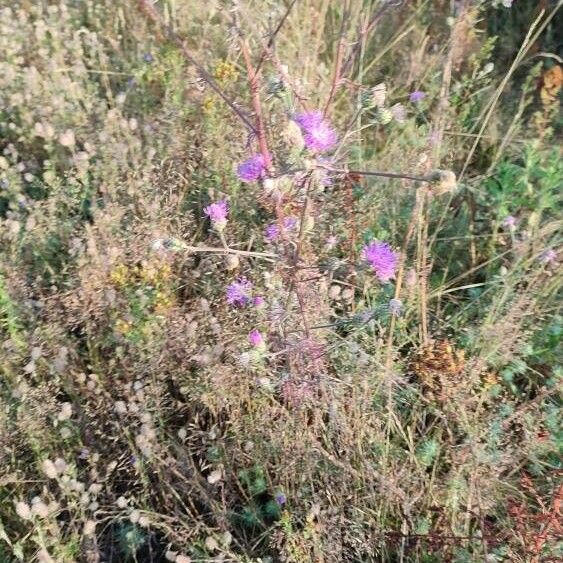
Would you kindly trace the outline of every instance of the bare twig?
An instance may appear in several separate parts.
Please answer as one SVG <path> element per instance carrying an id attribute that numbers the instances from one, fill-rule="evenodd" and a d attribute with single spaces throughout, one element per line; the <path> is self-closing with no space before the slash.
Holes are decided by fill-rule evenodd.
<path id="1" fill-rule="evenodd" d="M 190 253 L 204 253 L 231 254 L 252 257 L 262 258 L 271 261 L 279 257 L 275 254 L 271 253 L 247 251 L 235 249 L 228 247 L 219 247 L 197 246 L 186 246 L 182 246 L 182 249 Z"/>
<path id="2" fill-rule="evenodd" d="M 342 67 L 342 76 L 348 76 L 354 65 L 356 59 L 361 51 L 361 46 L 366 37 L 371 33 L 378 22 L 388 9 L 401 6 L 405 1 L 402 0 L 398 0 L 394 2 L 386 2 L 377 10 L 374 13 L 367 25 L 358 27 L 358 38 L 356 41 L 352 50 L 348 56 Z"/>
<path id="3" fill-rule="evenodd" d="M 277 36 L 285 23 L 297 1 L 298 0 L 293 0 L 287 9 L 283 16 L 274 30 L 271 34 L 262 52 L 258 62 L 255 69 L 255 74 L 258 75 L 264 62 L 270 51 L 273 47 L 276 36 Z"/>
<path id="4" fill-rule="evenodd" d="M 331 104 L 335 94 L 341 82 L 342 66 L 342 61 L 344 53 L 344 41 L 346 24 L 349 18 L 349 2 L 347 2 L 342 18 L 339 34 L 334 73 L 331 85 L 331 89 L 323 111 L 324 117 L 328 116 Z"/>
<path id="5" fill-rule="evenodd" d="M 372 176 L 396 179 L 404 179 L 421 182 L 425 182 L 429 183 L 433 181 L 433 177 L 431 175 L 427 176 L 415 176 L 406 174 L 377 171 L 359 170 L 343 168 L 337 168 L 327 165 L 321 163 L 317 163 L 317 167 L 333 172 L 345 174 L 353 174 L 363 176 Z"/>

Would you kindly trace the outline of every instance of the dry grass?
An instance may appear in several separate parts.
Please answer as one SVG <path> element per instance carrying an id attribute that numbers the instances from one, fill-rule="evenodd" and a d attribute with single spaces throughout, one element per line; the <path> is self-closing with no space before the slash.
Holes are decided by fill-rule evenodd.
<path id="1" fill-rule="evenodd" d="M 0 561 L 79 562 L 163 561 L 318 562 L 556 561 L 560 554 L 559 334 L 558 191 L 563 175 L 556 141 L 560 128 L 557 54 L 550 53 L 560 1 L 540 11 L 524 0 L 510 9 L 494 2 L 423 2 L 298 0 L 294 2 L 106 1 L 0 2 L 0 499 Z M 319 161 L 306 149 L 293 114 L 323 108 L 340 137 L 329 161 Z M 395 279 L 382 284 L 362 258 L 362 246 L 372 239 L 386 240 L 401 254 Z M 242 275 L 252 281 L 264 307 L 228 307 L 224 289 Z M 273 159 L 268 181 L 241 183 L 235 166 L 256 151 Z M 205 219 L 204 206 L 221 198 L 229 201 L 229 221 L 220 236 Z M 522 50 L 515 60 L 506 61 L 493 36 Z M 266 348 L 252 348 L 247 337 L 253 328 L 262 331 Z M 267 242 L 263 230 L 272 223 L 282 230 L 278 241 Z M 415 89 L 427 94 L 419 103 L 408 100 Z"/>

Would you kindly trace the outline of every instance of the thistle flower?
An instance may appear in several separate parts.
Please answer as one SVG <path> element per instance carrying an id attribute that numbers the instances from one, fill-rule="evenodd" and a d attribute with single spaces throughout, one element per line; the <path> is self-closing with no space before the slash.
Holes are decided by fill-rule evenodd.
<path id="1" fill-rule="evenodd" d="M 255 154 L 237 166 L 237 172 L 238 176 L 241 181 L 249 183 L 254 182 L 261 178 L 264 174 L 266 166 L 265 160 L 263 154 Z"/>
<path id="2" fill-rule="evenodd" d="M 409 101 L 416 104 L 417 103 L 421 102 L 426 96 L 425 92 L 418 90 L 414 90 L 409 96 Z"/>
<path id="3" fill-rule="evenodd" d="M 362 256 L 372 267 L 379 281 L 386 282 L 394 278 L 398 260 L 398 254 L 392 250 L 389 244 L 385 242 L 375 240 L 365 246 L 362 252 Z"/>
<path id="4" fill-rule="evenodd" d="M 246 277 L 241 277 L 227 287 L 226 294 L 227 303 L 230 305 L 244 307 L 252 303 L 251 290 L 252 292 L 252 284 Z"/>
<path id="5" fill-rule="evenodd" d="M 252 300 L 252 304 L 255 308 L 260 309 L 264 308 L 265 304 L 265 301 L 263 297 L 261 296 L 255 296 Z"/>
<path id="6" fill-rule="evenodd" d="M 220 201 L 213 203 L 208 206 L 204 208 L 204 211 L 211 221 L 213 227 L 216 231 L 221 232 L 223 231 L 227 223 L 228 206 L 226 200 L 220 200 Z"/>
<path id="7" fill-rule="evenodd" d="M 323 120 L 323 116 L 322 111 L 316 110 L 314 111 L 306 112 L 295 115 L 293 119 L 302 129 L 307 130 L 312 128 L 320 124 Z"/>
<path id="8" fill-rule="evenodd" d="M 254 328 L 248 335 L 248 339 L 251 345 L 255 348 L 261 350 L 265 350 L 266 347 L 264 338 L 260 331 Z"/>
<path id="9" fill-rule="evenodd" d="M 253 329 L 249 334 L 248 339 L 252 346 L 257 347 L 261 345 L 264 341 L 262 335 L 259 330 L 255 329 Z"/>
<path id="10" fill-rule="evenodd" d="M 280 229 L 278 223 L 272 223 L 266 227 L 264 235 L 268 242 L 273 242 L 279 238 L 280 234 Z M 283 222 L 283 228 L 288 231 L 289 231 L 295 228 L 297 224 L 297 218 L 293 217 L 286 217 Z"/>
<path id="11" fill-rule="evenodd" d="M 337 137 L 329 122 L 324 118 L 321 111 L 315 111 L 298 114 L 294 117 L 294 121 L 301 127 L 303 135 L 305 146 L 314 152 L 324 152 L 332 148 L 336 143 Z"/>

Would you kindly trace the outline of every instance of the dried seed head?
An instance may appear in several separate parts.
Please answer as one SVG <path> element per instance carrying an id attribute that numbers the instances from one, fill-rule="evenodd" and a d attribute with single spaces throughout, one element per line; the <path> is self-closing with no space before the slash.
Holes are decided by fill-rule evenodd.
<path id="1" fill-rule="evenodd" d="M 441 195 L 455 192 L 457 188 L 457 181 L 455 173 L 450 170 L 436 170 L 431 173 L 431 190 L 434 195 Z"/>
<path id="2" fill-rule="evenodd" d="M 92 520 L 88 520 L 84 523 L 83 532 L 85 536 L 90 536 L 94 535 L 96 526 L 96 522 Z"/>
<path id="3" fill-rule="evenodd" d="M 24 520 L 30 520 L 32 515 L 30 507 L 26 502 L 20 501 L 15 504 L 15 509 L 17 514 L 20 518 Z"/>
<path id="4" fill-rule="evenodd" d="M 58 473 L 57 469 L 55 465 L 51 460 L 47 459 L 45 459 L 42 463 L 42 469 L 46 476 L 51 479 L 56 479 L 58 475 Z"/>

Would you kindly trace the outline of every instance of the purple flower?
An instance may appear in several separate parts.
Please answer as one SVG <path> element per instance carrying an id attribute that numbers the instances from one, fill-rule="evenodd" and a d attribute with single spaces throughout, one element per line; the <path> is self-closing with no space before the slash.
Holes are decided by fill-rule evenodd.
<path id="1" fill-rule="evenodd" d="M 227 287 L 226 293 L 227 303 L 230 305 L 238 306 L 242 307 L 247 306 L 252 302 L 251 292 L 253 287 L 251 282 L 247 278 L 241 277 Z"/>
<path id="2" fill-rule="evenodd" d="M 503 221 L 503 226 L 511 230 L 513 230 L 516 226 L 518 222 L 517 218 L 511 215 L 508 215 Z"/>
<path id="3" fill-rule="evenodd" d="M 280 492 L 275 495 L 275 498 L 276 502 L 279 506 L 283 506 L 287 501 L 286 495 L 284 493 Z"/>
<path id="4" fill-rule="evenodd" d="M 264 175 L 265 169 L 265 161 L 262 154 L 255 154 L 237 166 L 237 173 L 240 180 L 248 183 L 256 181 Z"/>
<path id="5" fill-rule="evenodd" d="M 337 139 L 336 134 L 327 122 L 323 122 L 318 125 L 306 131 L 305 130 L 304 138 L 305 146 L 315 152 L 324 152 L 332 148 L 336 143 Z"/>
<path id="6" fill-rule="evenodd" d="M 323 115 L 321 111 L 317 110 L 314 111 L 306 112 L 295 115 L 293 119 L 302 129 L 307 130 L 319 125 L 324 120 Z"/>
<path id="7" fill-rule="evenodd" d="M 205 214 L 209 217 L 213 226 L 217 231 L 221 232 L 225 227 L 227 223 L 228 206 L 226 200 L 220 200 L 220 201 L 213 203 L 206 207 L 204 209 Z"/>
<path id="8" fill-rule="evenodd" d="M 280 229 L 278 223 L 272 223 L 266 227 L 265 232 L 265 237 L 269 242 L 273 242 L 279 238 L 280 234 Z M 290 231 L 296 227 L 297 223 L 297 219 L 294 217 L 286 217 L 283 222 L 284 230 Z"/>
<path id="9" fill-rule="evenodd" d="M 261 296 L 255 296 L 252 300 L 252 304 L 255 308 L 260 309 L 262 309 L 265 305 L 265 301 L 263 297 Z"/>
<path id="10" fill-rule="evenodd" d="M 265 344 L 264 339 L 260 331 L 256 329 L 254 329 L 249 333 L 248 338 L 250 343 L 253 347 L 258 348 L 264 348 Z"/>
<path id="11" fill-rule="evenodd" d="M 302 130 L 305 146 L 315 152 L 324 152 L 332 148 L 337 143 L 337 137 L 329 122 L 324 118 L 322 112 L 318 111 L 307 112 L 295 115 L 294 119 L 298 124 Z"/>
<path id="12" fill-rule="evenodd" d="M 365 246 L 362 252 L 362 256 L 372 267 L 379 281 L 386 282 L 394 278 L 398 260 L 398 253 L 394 252 L 388 243 L 375 240 Z"/>
<path id="13" fill-rule="evenodd" d="M 542 253 L 540 257 L 540 261 L 545 264 L 550 264 L 556 261 L 557 257 L 557 255 L 556 251 L 552 249 L 548 249 Z"/>
<path id="14" fill-rule="evenodd" d="M 417 103 L 421 102 L 426 96 L 425 92 L 418 90 L 414 90 L 409 96 L 409 101 L 416 104 Z"/>

